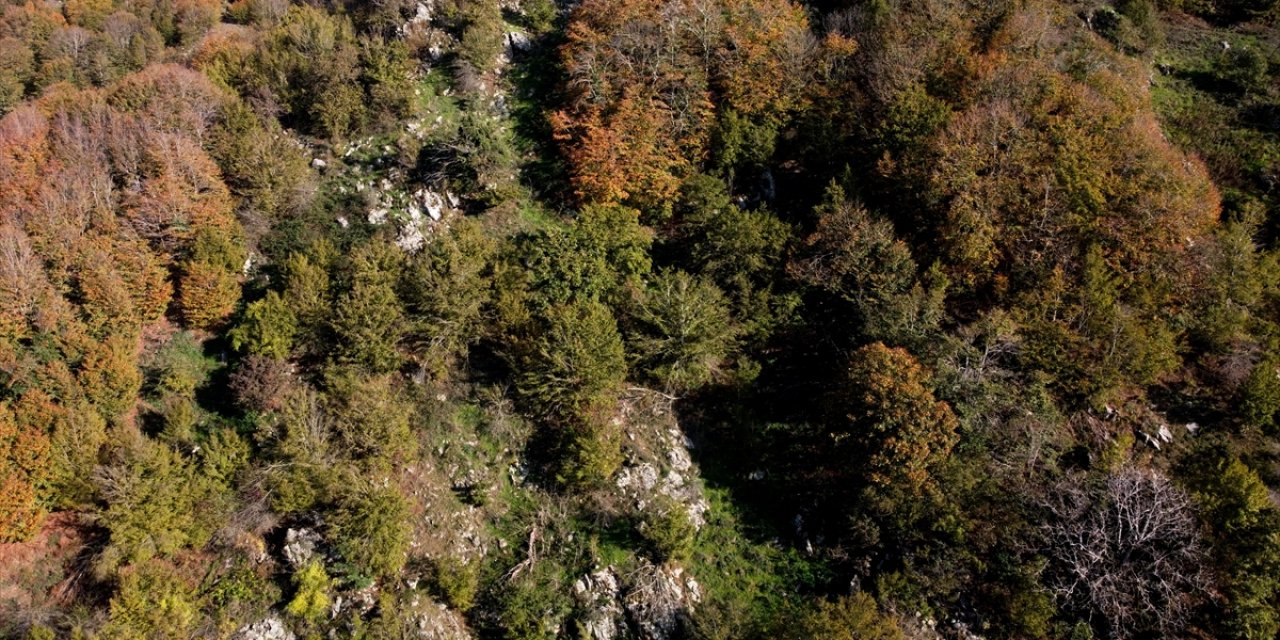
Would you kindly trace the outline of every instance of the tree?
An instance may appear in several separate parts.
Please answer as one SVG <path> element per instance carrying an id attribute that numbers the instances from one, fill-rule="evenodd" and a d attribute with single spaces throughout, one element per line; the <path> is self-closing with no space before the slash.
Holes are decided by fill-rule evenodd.
<path id="1" fill-rule="evenodd" d="M 92 402 L 104 419 L 111 421 L 118 420 L 135 406 L 142 383 L 142 376 L 136 362 L 138 349 L 137 339 L 133 336 L 116 334 L 99 343 L 95 343 L 89 347 L 80 365 L 78 380 L 88 399 Z"/>
<path id="2" fill-rule="evenodd" d="M 284 298 L 274 291 L 269 291 L 263 299 L 250 303 L 244 313 L 240 324 L 227 333 L 233 348 L 253 355 L 258 355 L 276 359 L 287 359 L 292 352 L 294 338 L 297 332 L 297 319 Z"/>
<path id="3" fill-rule="evenodd" d="M 189 637 L 197 621 L 198 610 L 194 589 L 171 567 L 159 561 L 153 561 L 120 571 L 119 586 L 109 605 L 110 613 L 101 637 L 112 640 L 141 640 L 145 638 L 176 640 Z"/>
<path id="4" fill-rule="evenodd" d="M 96 474 L 96 482 L 104 504 L 96 514 L 97 522 L 108 531 L 108 541 L 99 558 L 97 570 L 107 576 L 121 565 L 140 563 L 157 556 L 170 556 L 184 549 L 203 546 L 211 537 L 226 511 L 227 496 L 179 455 L 163 445 L 142 439 L 128 444 L 111 463 L 99 468 Z"/>
<path id="5" fill-rule="evenodd" d="M 216 328 L 233 313 L 240 294 L 239 282 L 236 274 L 218 265 L 204 261 L 194 261 L 186 264 L 179 288 L 179 304 L 185 324 L 194 329 L 208 330 Z"/>
<path id="6" fill-rule="evenodd" d="M 880 612 L 876 602 L 871 596 L 863 592 L 857 592 L 849 596 L 842 596 L 833 601 L 822 600 L 798 619 L 796 624 L 783 629 L 783 638 L 798 640 L 815 640 L 819 638 L 834 640 L 901 640 L 905 636 L 892 619 Z"/>
<path id="7" fill-rule="evenodd" d="M 405 304 L 407 317 L 414 325 L 408 340 L 422 355 L 428 367 L 438 375 L 443 374 L 450 360 L 479 339 L 485 330 L 484 310 L 493 294 L 489 270 L 497 248 L 479 224 L 470 219 L 461 219 L 451 226 L 448 232 L 438 235 L 410 259 L 400 285 L 400 296 Z"/>
<path id="8" fill-rule="evenodd" d="M 1049 520 L 1041 527 L 1047 537 L 1045 551 L 1054 563 L 1048 580 L 1061 605 L 1094 622 L 1099 632 L 1120 640 L 1154 632 L 1166 637 L 1177 635 L 1193 606 L 1209 587 L 1204 565 L 1204 554 L 1189 496 L 1158 471 L 1125 466 L 1092 485 L 1077 477 L 1068 479 L 1047 494 L 1045 506 Z"/>
<path id="9" fill-rule="evenodd" d="M 410 427 L 412 405 L 404 400 L 388 375 L 365 377 L 348 370 L 330 370 L 326 380 L 328 399 L 326 412 L 332 423 L 332 433 L 336 437 L 337 451 L 348 457 L 376 465 L 394 461 L 412 459 L 416 442 Z"/>
<path id="10" fill-rule="evenodd" d="M 695 389 L 711 381 L 724 360 L 736 346 L 736 332 L 725 296 L 714 284 L 693 277 L 681 271 L 664 271 L 657 275 L 647 289 L 638 295 L 634 319 L 639 328 L 631 338 L 641 367 L 669 390 L 677 393 Z"/>
<path id="11" fill-rule="evenodd" d="M 50 449 L 49 437 L 40 429 L 39 425 L 20 420 L 8 407 L 0 406 L 0 542 L 22 541 L 35 532 L 42 521 L 44 513 L 39 501 L 37 490 L 46 474 Z"/>
<path id="12" fill-rule="evenodd" d="M 1189 474 L 1194 490 L 1193 494 L 1202 520 L 1212 531 L 1212 548 L 1215 565 L 1221 568 L 1221 581 L 1227 597 L 1226 619 L 1221 621 L 1222 628 L 1231 638 L 1250 639 L 1273 638 L 1280 629 L 1280 567 L 1280 515 L 1258 473 L 1233 456 L 1211 454 Z"/>
<path id="13" fill-rule="evenodd" d="M 372 372 L 387 372 L 397 369 L 401 362 L 398 346 L 404 326 L 403 309 L 391 283 L 360 280 L 356 282 L 352 290 L 339 298 L 333 316 L 332 327 L 336 340 L 333 351 L 337 362 L 360 365 Z"/>
<path id="14" fill-rule="evenodd" d="M 890 223 L 873 215 L 861 206 L 847 199 L 842 188 L 833 183 L 829 187 L 824 201 L 815 211 L 818 216 L 817 228 L 806 240 L 800 256 L 787 266 L 791 274 L 810 286 L 834 295 L 851 305 L 863 340 L 878 340 L 915 347 L 924 347 L 942 319 L 946 279 L 936 274 L 931 282 L 922 282 L 917 275 L 917 266 L 908 245 L 897 238 Z"/>
<path id="15" fill-rule="evenodd" d="M 288 363 L 263 356 L 251 355 L 243 360 L 230 379 L 230 386 L 238 405 L 246 411 L 264 413 L 279 410 L 285 394 L 292 382 L 292 375 Z"/>
<path id="16" fill-rule="evenodd" d="M 536 335 L 520 363 L 517 385 L 521 393 L 537 409 L 547 415 L 572 415 L 592 407 L 611 405 L 626 375 L 625 350 L 613 316 L 606 306 L 596 301 L 583 301 L 549 308 L 542 330 Z"/>
<path id="17" fill-rule="evenodd" d="M 286 305 L 297 317 L 297 342 L 311 352 L 322 351 L 324 332 L 328 327 L 328 316 L 331 311 L 331 280 L 322 256 L 318 262 L 302 253 L 292 253 L 283 263 L 284 297 Z M 327 253 L 322 249 L 321 254 Z"/>
<path id="18" fill-rule="evenodd" d="M 620 303 L 625 299 L 628 289 L 640 286 L 651 265 L 649 253 L 653 232 L 639 223 L 640 214 L 637 210 L 616 205 L 599 205 L 585 208 L 570 229 L 555 229 L 520 238 L 517 257 L 526 271 L 530 287 L 542 307 L 568 303 L 576 299 L 598 300 L 609 303 Z"/>
<path id="19" fill-rule="evenodd" d="M 922 366 L 904 349 L 887 347 L 881 343 L 873 343 L 858 350 L 852 355 L 847 381 L 850 387 L 845 398 L 848 422 L 832 434 L 840 448 L 865 459 L 865 478 L 875 485 L 897 484 L 910 491 L 918 492 L 932 485 L 931 469 L 947 458 L 958 439 L 958 421 L 948 404 L 935 399 L 928 385 L 928 376 Z"/>
<path id="20" fill-rule="evenodd" d="M 328 520 L 328 535 L 341 556 L 367 578 L 393 578 L 405 564 L 409 547 L 410 535 L 408 506 L 404 498 L 393 488 L 357 487 L 342 493 Z"/>
<path id="21" fill-rule="evenodd" d="M 296 593 L 286 606 L 285 610 L 291 615 L 309 622 L 317 622 L 330 611 L 330 600 L 328 592 L 334 582 L 329 576 L 320 562 L 313 560 L 297 570 L 292 578 Z"/>

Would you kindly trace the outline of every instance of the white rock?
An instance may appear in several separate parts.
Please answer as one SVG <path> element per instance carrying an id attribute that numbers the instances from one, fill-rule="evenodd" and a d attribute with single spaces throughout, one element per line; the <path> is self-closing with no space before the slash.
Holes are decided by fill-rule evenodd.
<path id="1" fill-rule="evenodd" d="M 292 567 L 297 568 L 309 562 L 316 555 L 316 548 L 321 539 L 318 533 L 309 528 L 295 529 L 286 530 L 286 537 L 283 552 L 286 560 Z"/>
<path id="2" fill-rule="evenodd" d="M 294 640 L 296 636 L 278 617 L 272 616 L 260 621 L 244 626 L 231 636 L 233 640 Z"/>

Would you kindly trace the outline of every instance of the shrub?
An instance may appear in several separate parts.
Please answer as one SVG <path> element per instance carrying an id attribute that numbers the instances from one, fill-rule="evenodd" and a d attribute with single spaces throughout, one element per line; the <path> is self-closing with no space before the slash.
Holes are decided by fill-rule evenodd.
<path id="1" fill-rule="evenodd" d="M 687 561 L 691 555 L 697 530 L 691 521 L 685 506 L 673 499 L 663 497 L 655 500 L 643 517 L 639 532 L 647 543 L 656 560 L 660 562 L 674 562 L 679 563 Z"/>
<path id="2" fill-rule="evenodd" d="M 292 579 L 295 589 L 294 595 L 285 608 L 286 612 L 295 617 L 308 622 L 317 622 L 329 612 L 330 605 L 329 590 L 334 582 L 329 576 L 320 562 L 314 560 L 297 569 Z"/>
<path id="3" fill-rule="evenodd" d="M 404 566 L 409 545 L 408 506 L 404 498 L 393 488 L 362 487 L 345 491 L 340 496 L 328 520 L 328 536 L 341 556 L 364 576 L 375 578 L 391 578 Z"/>

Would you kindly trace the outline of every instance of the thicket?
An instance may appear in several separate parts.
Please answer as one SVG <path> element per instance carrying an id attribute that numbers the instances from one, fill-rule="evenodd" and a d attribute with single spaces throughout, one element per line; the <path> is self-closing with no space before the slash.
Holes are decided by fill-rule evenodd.
<path id="1" fill-rule="evenodd" d="M 0 569 L 0 637 L 239 637 L 280 627 L 302 636 L 544 638 L 564 637 L 713 638 L 1273 638 L 1280 627 L 1280 514 L 1276 503 L 1280 376 L 1275 200 L 1278 43 L 1273 2 L 629 0 L 372 2 L 259 0 L 8 0 L 0 11 L 0 553 L 16 562 Z"/>

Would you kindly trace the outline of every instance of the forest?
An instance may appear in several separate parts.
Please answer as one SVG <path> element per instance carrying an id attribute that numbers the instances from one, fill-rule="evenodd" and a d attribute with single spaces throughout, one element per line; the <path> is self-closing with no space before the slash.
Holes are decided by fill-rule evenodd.
<path id="1" fill-rule="evenodd" d="M 0 0 L 0 639 L 736 640 L 1249 639 L 1280 638 L 1280 3 L 1275 0 Z"/>

